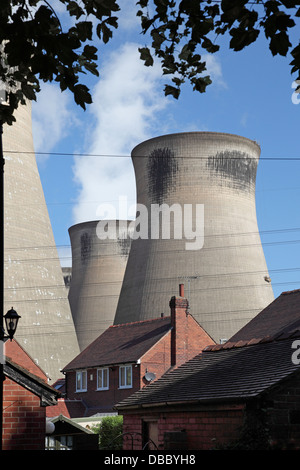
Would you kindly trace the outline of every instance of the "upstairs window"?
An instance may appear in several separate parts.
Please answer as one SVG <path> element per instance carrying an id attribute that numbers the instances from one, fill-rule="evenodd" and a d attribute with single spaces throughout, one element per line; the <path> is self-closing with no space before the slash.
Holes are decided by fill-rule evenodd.
<path id="1" fill-rule="evenodd" d="M 126 365 L 124 366 L 120 366 L 119 369 L 119 387 L 122 388 L 131 388 L 132 386 L 132 366 L 130 365 Z"/>
<path id="2" fill-rule="evenodd" d="M 87 371 L 85 370 L 81 370 L 83 371 L 77 371 L 76 374 L 76 392 L 80 392 L 87 391 Z"/>
<path id="3" fill-rule="evenodd" d="M 107 368 L 102 368 L 97 370 L 97 390 L 108 390 L 109 388 L 109 369 Z"/>

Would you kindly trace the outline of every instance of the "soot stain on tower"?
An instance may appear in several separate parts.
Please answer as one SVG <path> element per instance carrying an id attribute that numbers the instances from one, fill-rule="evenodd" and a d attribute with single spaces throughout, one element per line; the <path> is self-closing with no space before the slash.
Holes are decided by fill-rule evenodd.
<path id="1" fill-rule="evenodd" d="M 119 237 L 117 240 L 118 245 L 120 249 L 120 253 L 122 257 L 128 258 L 130 250 L 131 245 L 131 241 L 129 237 Z"/>
<path id="2" fill-rule="evenodd" d="M 82 234 L 80 239 L 81 249 L 81 258 L 83 263 L 87 262 L 87 261 L 89 258 L 91 251 L 91 238 L 88 233 L 83 233 L 85 234 Z"/>
<path id="3" fill-rule="evenodd" d="M 163 203 L 164 197 L 169 191 L 172 186 L 174 178 L 178 170 L 178 166 L 175 155 L 169 148 L 157 148 L 150 153 L 147 165 L 148 172 L 150 184 L 149 183 L 148 193 L 151 198 L 155 200 L 154 202 L 161 204 Z"/>
<path id="4" fill-rule="evenodd" d="M 223 178 L 223 182 L 233 187 L 234 186 L 238 189 L 245 190 L 256 183 L 256 177 L 257 161 L 244 152 L 234 151 L 225 151 L 219 152 L 215 155 L 207 158 L 207 167 L 209 170 L 213 170 L 220 174 Z"/>

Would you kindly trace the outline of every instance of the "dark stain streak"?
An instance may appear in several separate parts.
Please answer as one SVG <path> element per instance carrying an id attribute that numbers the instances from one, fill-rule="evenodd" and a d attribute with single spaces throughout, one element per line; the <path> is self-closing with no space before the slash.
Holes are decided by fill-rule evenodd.
<path id="1" fill-rule="evenodd" d="M 148 189 L 150 198 L 155 200 L 151 201 L 154 203 L 162 204 L 164 197 L 169 190 L 173 183 L 173 179 L 175 175 L 178 170 L 178 165 L 174 153 L 170 149 L 166 148 L 159 148 L 154 150 L 153 150 L 149 156 L 148 163 L 149 187 Z"/>
<path id="2" fill-rule="evenodd" d="M 81 259 L 84 264 L 89 258 L 91 251 L 91 238 L 87 232 L 83 234 L 82 234 L 80 238 L 81 254 Z"/>
<path id="3" fill-rule="evenodd" d="M 120 247 L 121 256 L 127 258 L 129 254 L 131 246 L 131 240 L 129 236 L 127 238 L 123 237 L 117 239 L 118 246 Z"/>
<path id="4" fill-rule="evenodd" d="M 248 156 L 245 152 L 233 151 L 226 151 L 222 152 L 219 152 L 214 156 L 208 158 L 207 165 L 208 169 L 214 171 L 222 176 L 225 183 L 243 190 L 249 189 L 250 186 L 255 185 L 257 168 L 257 160 Z"/>

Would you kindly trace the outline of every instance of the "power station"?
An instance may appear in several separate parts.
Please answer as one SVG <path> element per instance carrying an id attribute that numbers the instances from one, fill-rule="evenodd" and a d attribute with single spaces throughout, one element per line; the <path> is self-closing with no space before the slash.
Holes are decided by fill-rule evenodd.
<path id="1" fill-rule="evenodd" d="M 120 292 L 131 244 L 131 234 L 130 221 L 108 221 L 90 221 L 77 224 L 69 228 L 72 253 L 72 277 L 69 292 L 69 300 L 80 349 L 84 349 L 95 339 L 113 324 Z M 102 237 L 99 231 L 99 224 L 103 224 Z"/>
<path id="2" fill-rule="evenodd" d="M 15 339 L 18 341 L 48 376 L 53 381 L 60 377 L 60 371 L 65 364 L 80 352 L 60 264 L 35 157 L 32 135 L 31 106 L 29 102 L 26 106 L 20 106 L 15 115 L 17 121 L 11 126 L 5 125 L 3 130 L 4 178 L 4 312 L 13 307 L 21 317 Z"/>
<path id="3" fill-rule="evenodd" d="M 135 147 L 131 153 L 136 178 L 137 208 L 136 221 L 93 221 L 76 224 L 69 229 L 72 252 L 72 270 L 68 293 L 60 264 L 37 166 L 32 137 L 31 108 L 30 104 L 19 108 L 16 114 L 16 123 L 12 126 L 4 126 L 3 143 L 5 162 L 4 184 L 5 190 L 5 231 L 4 310 L 14 307 L 21 316 L 16 339 L 53 381 L 60 377 L 60 370 L 111 325 L 155 318 L 169 312 L 169 298 L 177 294 L 178 284 L 185 283 L 189 305 L 189 311 L 216 342 L 226 341 L 274 299 L 261 242 L 257 223 L 255 197 L 256 173 L 260 155 L 260 147 L 256 142 L 237 135 L 209 132 L 193 132 L 165 135 L 148 140 Z"/>
<path id="4" fill-rule="evenodd" d="M 257 223 L 255 197 L 255 190 L 257 167 L 260 155 L 260 147 L 256 142 L 236 135 L 210 132 L 193 132 L 167 135 L 148 140 L 135 147 L 131 153 L 136 178 L 137 202 L 136 233 L 132 243 L 116 313 L 115 324 L 154 318 L 169 310 L 168 302 L 171 295 L 176 295 L 179 281 L 186 285 L 186 295 L 190 302 L 190 312 L 213 339 L 218 342 L 228 339 L 274 299 L 272 287 L 266 280 L 268 273 Z"/>

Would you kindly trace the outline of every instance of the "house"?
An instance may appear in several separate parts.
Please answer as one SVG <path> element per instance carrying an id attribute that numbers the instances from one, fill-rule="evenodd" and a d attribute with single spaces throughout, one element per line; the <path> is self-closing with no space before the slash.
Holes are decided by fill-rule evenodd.
<path id="1" fill-rule="evenodd" d="M 234 336 L 238 341 L 231 340 L 224 344 L 208 346 L 199 354 L 179 367 L 164 374 L 160 379 L 118 403 L 115 408 L 123 416 L 124 450 L 149 448 L 163 450 L 177 449 L 192 450 L 204 450 L 218 448 L 254 448 L 269 449 L 300 448 L 300 349 L 299 306 L 300 290 L 283 294 L 253 320 L 239 333 Z"/>
<path id="2" fill-rule="evenodd" d="M 45 450 L 46 423 L 46 408 L 56 405 L 59 394 L 52 386 L 48 385 L 46 375 L 15 340 L 5 342 L 5 362 L 3 366 L 3 370 L 5 379 L 3 383 L 3 433 L 2 446 L 3 450 Z"/>
<path id="3" fill-rule="evenodd" d="M 211 337 L 204 331 L 188 311 L 188 301 L 184 297 L 184 286 L 180 285 L 180 295 L 172 297 L 170 303 L 170 316 L 142 321 L 111 326 L 63 369 L 66 379 L 66 401 L 75 400 L 82 400 L 86 408 L 83 416 L 94 416 L 100 413 L 115 413 L 114 405 L 136 391 L 161 377 L 168 369 L 177 367 L 199 353 L 199 351 L 208 345 L 215 344 Z M 51 414 L 55 413 L 55 409 L 51 409 Z"/>

